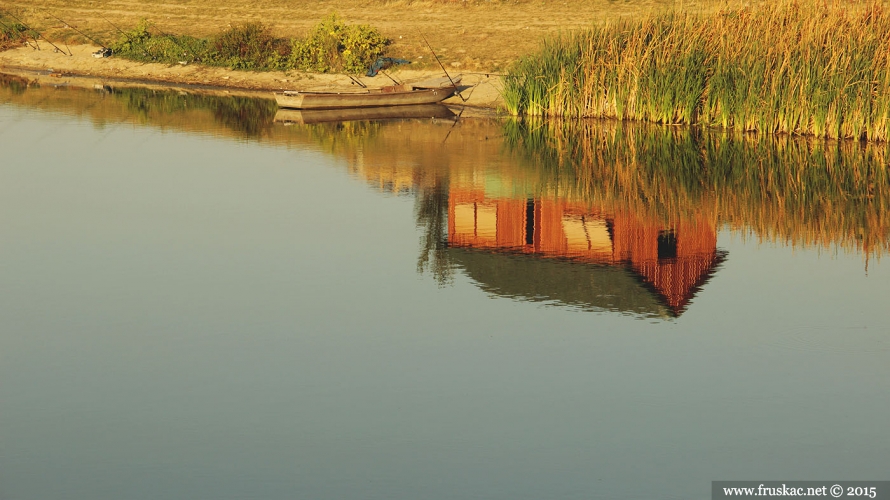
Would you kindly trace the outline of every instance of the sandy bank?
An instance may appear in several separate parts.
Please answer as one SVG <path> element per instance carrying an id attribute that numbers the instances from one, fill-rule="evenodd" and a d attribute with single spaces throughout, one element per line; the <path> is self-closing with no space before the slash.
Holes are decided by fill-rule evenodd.
<path id="1" fill-rule="evenodd" d="M 204 91 L 270 97 L 271 92 L 285 90 L 345 90 L 353 87 L 352 81 L 344 75 L 303 73 L 299 72 L 249 72 L 197 65 L 172 65 L 135 62 L 116 57 L 96 58 L 91 55 L 100 48 L 92 45 L 70 45 L 71 56 L 50 50 L 36 50 L 26 47 L 0 52 L 0 72 L 22 76 L 43 85 L 70 85 L 91 87 L 95 85 L 136 85 L 172 87 L 186 86 Z M 456 96 L 446 100 L 446 104 L 464 104 L 479 113 L 490 114 L 499 107 L 501 82 L 498 77 L 474 73 L 464 73 L 462 83 L 471 87 L 462 92 L 465 102 Z M 409 81 L 442 75 L 429 71 L 399 70 L 390 74 L 399 80 Z M 384 75 L 373 78 L 361 78 L 368 86 L 379 86 L 391 83 Z"/>

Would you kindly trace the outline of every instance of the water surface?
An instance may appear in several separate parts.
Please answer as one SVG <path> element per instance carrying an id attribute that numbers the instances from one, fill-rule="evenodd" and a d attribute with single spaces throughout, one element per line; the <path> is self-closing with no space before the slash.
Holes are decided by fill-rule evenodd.
<path id="1" fill-rule="evenodd" d="M 890 452 L 890 330 L 890 272 L 883 258 L 888 240 L 886 165 L 881 148 L 791 141 L 765 141 L 607 126 L 578 129 L 445 119 L 283 125 L 274 121 L 274 103 L 127 90 L 110 92 L 5 86 L 0 96 L 0 499 L 308 498 L 605 498 L 708 498 L 711 480 L 885 479 Z"/>

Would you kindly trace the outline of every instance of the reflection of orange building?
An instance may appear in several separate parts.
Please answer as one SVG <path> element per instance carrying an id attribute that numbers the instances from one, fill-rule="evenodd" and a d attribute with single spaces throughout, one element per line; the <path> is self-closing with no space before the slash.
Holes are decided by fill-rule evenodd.
<path id="1" fill-rule="evenodd" d="M 698 287 L 704 283 L 720 261 L 716 246 L 716 223 L 714 218 L 702 213 L 690 220 L 674 221 L 668 224 L 645 219 L 630 213 L 609 213 L 593 210 L 586 206 L 556 199 L 534 199 L 486 198 L 483 190 L 452 188 L 449 196 L 448 229 L 449 246 L 531 254 L 542 257 L 568 259 L 596 264 L 627 266 L 640 276 L 643 282 L 656 292 L 676 316 L 682 313 Z"/>

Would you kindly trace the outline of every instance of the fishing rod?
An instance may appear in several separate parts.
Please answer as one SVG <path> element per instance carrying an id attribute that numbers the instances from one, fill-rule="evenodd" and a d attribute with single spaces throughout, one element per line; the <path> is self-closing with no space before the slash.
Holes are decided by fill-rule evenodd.
<path id="1" fill-rule="evenodd" d="M 65 54 L 65 51 L 63 50 L 45 37 L 44 37 L 42 33 L 36 29 L 27 25 L 20 19 L 15 16 L 11 13 L 7 11 L 7 15 L 8 15 L 19 22 L 25 29 L 33 32 L 44 39 L 48 43 L 52 46 L 59 52 Z M 32 36 L 32 37 L 37 45 L 37 37 Z M 69 50 L 68 56 L 72 55 Z M 38 45 L 38 51 L 39 49 L 39 43 Z"/>
<path id="2" fill-rule="evenodd" d="M 3 27 L 11 36 L 15 33 L 22 35 L 21 31 L 17 30 L 10 26 L 0 21 L 0 27 Z M 26 44 L 33 49 L 39 50 L 39 46 L 32 45 L 30 41 L 28 41 L 27 37 L 23 37 Z"/>
<path id="3" fill-rule="evenodd" d="M 474 75 L 484 75 L 485 77 L 496 76 L 501 76 L 505 77 L 511 75 L 498 73 L 488 72 L 463 72 L 463 74 Z"/>
<path id="4" fill-rule="evenodd" d="M 352 75 L 347 73 L 346 76 L 347 76 L 352 80 L 353 84 L 357 84 L 358 85 L 362 88 L 367 88 L 367 86 L 362 82 L 358 79 Z"/>
<path id="5" fill-rule="evenodd" d="M 401 82 L 398 81 L 381 69 L 379 72 L 383 74 L 388 78 L 396 85 L 401 85 Z"/>
<path id="6" fill-rule="evenodd" d="M 449 129 L 449 130 L 442 142 L 442 144 L 444 144 L 450 136 L 455 127 L 460 119 L 463 113 L 467 106 L 463 106 L 460 112 L 457 116 Z"/>
<path id="7" fill-rule="evenodd" d="M 450 136 L 452 132 L 461 118 L 463 113 L 467 108 L 466 104 L 464 107 L 463 105 L 460 111 L 442 142 L 443 145 Z M 472 94 L 480 83 L 476 83 L 471 87 L 470 94 L 465 101 L 465 102 L 469 100 L 472 96 Z"/>
<path id="8" fill-rule="evenodd" d="M 442 142 L 443 145 L 450 136 L 457 124 L 461 118 L 463 113 L 467 108 L 469 106 L 465 105 L 461 107 L 461 109 L 454 121 L 448 132 Z M 470 100 L 474 91 L 482 82 L 477 82 L 470 87 L 470 93 L 464 101 L 465 102 Z M 484 74 L 482 73 L 468 73 L 471 74 Z M 485 74 L 487 78 L 491 74 Z M 464 98 L 461 96 L 462 100 Z"/>
<path id="9" fill-rule="evenodd" d="M 439 59 L 437 55 L 422 33 L 419 33 L 422 39 L 429 49 L 447 77 L 456 91 L 457 86 L 453 79 L 450 76 L 444 66 Z M 457 95 L 461 98 L 464 103 L 467 100 L 462 96 L 460 92 L 457 92 Z"/>
<path id="10" fill-rule="evenodd" d="M 125 32 L 123 30 L 113 23 L 108 19 L 104 17 L 101 18 L 107 22 L 119 32 L 126 37 L 129 41 L 133 41 L 131 37 Z"/>
<path id="11" fill-rule="evenodd" d="M 18 32 L 24 39 L 26 44 L 33 49 L 40 50 L 39 44 L 35 37 L 35 45 L 32 45 L 23 31 L 29 31 L 27 26 L 20 22 L 18 23 L 22 26 L 23 30 L 18 30 L 1 22 L 0 23 L 11 34 L 14 32 Z M 3 11 L 3 15 L 8 15 L 11 17 L 16 18 L 11 13 Z"/>
<path id="12" fill-rule="evenodd" d="M 105 45 L 94 38 L 88 35 L 74 26 L 67 22 L 50 13 L 46 13 L 51 17 L 63 23 L 66 27 L 71 29 L 75 31 L 88 39 L 94 43 L 95 43 L 102 47 L 102 49 L 108 49 Z"/>

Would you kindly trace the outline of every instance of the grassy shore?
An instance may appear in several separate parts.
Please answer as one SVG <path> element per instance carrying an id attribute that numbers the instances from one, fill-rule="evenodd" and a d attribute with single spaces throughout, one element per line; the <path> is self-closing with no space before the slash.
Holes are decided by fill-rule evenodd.
<path id="1" fill-rule="evenodd" d="M 346 23 L 373 26 L 392 43 L 388 47 L 389 55 L 413 61 L 412 68 L 425 69 L 438 68 L 421 36 L 425 37 L 449 70 L 499 72 L 519 57 L 533 51 L 543 37 L 563 31 L 583 29 L 593 25 L 625 18 L 633 19 L 674 8 L 682 8 L 691 12 L 712 12 L 724 5 L 740 3 L 744 0 L 363 0 L 311 0 L 296 2 L 288 0 L 178 0 L 174 2 L 147 2 L 143 0 L 116 0 L 110 3 L 87 0 L 6 0 L 0 3 L 0 10 L 14 15 L 60 46 L 100 42 L 108 47 L 121 36 L 119 29 L 126 31 L 145 19 L 151 22 L 153 31 L 204 39 L 244 23 L 261 23 L 269 27 L 273 35 L 280 38 L 305 38 L 319 21 L 335 11 Z"/>
<path id="2" fill-rule="evenodd" d="M 749 131 L 885 141 L 890 139 L 890 53 L 886 44 L 890 36 L 890 14 L 880 3 L 860 4 L 804 0 L 726 9 L 705 15 L 676 12 L 657 14 L 642 20 L 620 21 L 581 32 L 548 38 L 536 53 L 520 59 L 511 69 L 503 94 L 511 114 L 612 118 L 670 124 L 695 124 Z"/>

